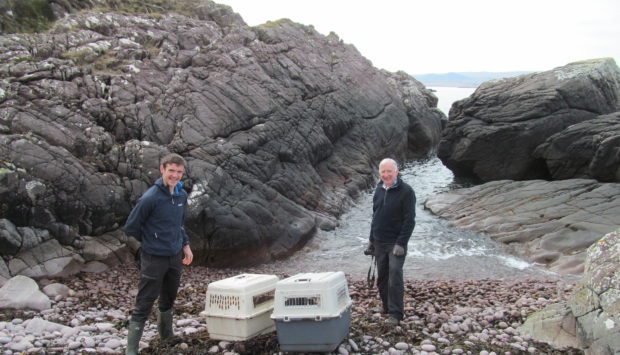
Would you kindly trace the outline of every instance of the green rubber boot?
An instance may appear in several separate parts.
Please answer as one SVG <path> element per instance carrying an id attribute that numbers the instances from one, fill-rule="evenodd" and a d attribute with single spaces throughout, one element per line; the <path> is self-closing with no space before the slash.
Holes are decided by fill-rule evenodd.
<path id="1" fill-rule="evenodd" d="M 173 308 L 163 312 L 161 311 L 158 312 L 157 323 L 157 327 L 161 340 L 164 340 L 173 336 L 173 326 L 172 322 L 173 318 Z"/>
<path id="2" fill-rule="evenodd" d="M 142 336 L 143 331 L 144 327 L 144 323 L 134 321 L 130 321 L 128 327 L 127 345 L 125 355 L 138 355 L 139 351 L 139 343 Z"/>

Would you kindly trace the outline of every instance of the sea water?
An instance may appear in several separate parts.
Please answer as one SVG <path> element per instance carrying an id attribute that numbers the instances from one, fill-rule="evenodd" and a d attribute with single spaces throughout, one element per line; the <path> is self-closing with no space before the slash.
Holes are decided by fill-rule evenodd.
<path id="1" fill-rule="evenodd" d="M 463 230 L 451 226 L 449 221 L 439 218 L 424 208 L 424 201 L 430 196 L 458 188 L 470 186 L 466 181 L 458 181 L 450 170 L 446 168 L 438 158 L 436 157 L 423 161 L 408 162 L 401 170 L 401 177 L 414 188 L 417 197 L 416 208 L 416 226 L 408 244 L 406 261 L 404 267 L 405 279 L 520 279 L 527 278 L 550 279 L 560 279 L 560 276 L 509 253 L 503 244 L 496 242 L 486 235 Z M 369 189 L 361 194 L 353 207 L 340 218 L 338 227 L 331 231 L 319 231 L 316 236 L 290 258 L 277 262 L 275 267 L 290 274 L 305 272 L 342 271 L 356 278 L 365 278 L 371 263 L 371 257 L 363 255 L 363 251 L 367 246 L 372 213 L 372 200 L 373 190 Z M 439 99 L 438 107 L 447 114 L 452 103 L 474 93 L 475 88 L 457 88 L 433 87 Z"/>
<path id="2" fill-rule="evenodd" d="M 447 116 L 448 116 L 451 105 L 456 101 L 460 100 L 469 96 L 476 90 L 476 88 L 462 87 L 428 87 L 428 89 L 431 89 L 439 99 L 438 104 L 438 108 Z"/>
<path id="3" fill-rule="evenodd" d="M 504 245 L 494 241 L 488 235 L 461 230 L 450 225 L 449 221 L 437 217 L 424 208 L 424 201 L 432 195 L 464 186 L 455 182 L 453 174 L 436 157 L 428 160 L 408 163 L 401 171 L 401 177 L 414 188 L 417 197 L 416 208 L 416 226 L 408 244 L 406 261 L 404 267 L 405 279 L 520 279 L 524 278 L 557 279 L 559 276 L 509 253 Z M 288 259 L 277 262 L 277 267 L 291 274 L 301 272 L 343 271 L 357 279 L 365 278 L 372 259 L 362 254 L 367 245 L 372 214 L 372 199 L 373 191 L 369 190 L 363 193 L 356 202 L 355 206 L 340 218 L 340 224 L 334 231 L 321 231 L 303 248 Z"/>

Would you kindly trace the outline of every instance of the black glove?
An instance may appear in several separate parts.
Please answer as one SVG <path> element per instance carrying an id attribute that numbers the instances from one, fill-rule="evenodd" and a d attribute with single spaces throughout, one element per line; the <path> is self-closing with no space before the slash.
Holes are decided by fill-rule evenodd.
<path id="1" fill-rule="evenodd" d="M 364 251 L 364 255 L 374 255 L 374 244 L 371 242 L 369 242 L 366 249 Z"/>
<path id="2" fill-rule="evenodd" d="M 395 244 L 392 253 L 396 256 L 403 256 L 405 252 L 403 247 L 397 244 Z"/>

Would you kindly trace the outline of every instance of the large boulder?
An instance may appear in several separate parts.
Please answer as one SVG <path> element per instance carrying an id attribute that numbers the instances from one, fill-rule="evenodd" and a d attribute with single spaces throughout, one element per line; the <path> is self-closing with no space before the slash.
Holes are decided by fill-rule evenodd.
<path id="1" fill-rule="evenodd" d="M 533 156 L 544 160 L 552 179 L 587 178 L 593 178 L 603 182 L 620 182 L 620 111 L 612 114 L 597 117 L 593 119 L 570 126 L 564 130 L 550 137 L 534 151 Z"/>
<path id="2" fill-rule="evenodd" d="M 602 124 L 592 123 L 584 124 L 578 134 L 583 134 L 581 143 L 570 145 L 565 139 L 575 139 L 576 130 L 568 131 L 564 139 L 552 135 L 568 129 L 572 125 L 591 120 L 607 119 L 604 115 L 620 111 L 620 70 L 612 58 L 606 58 L 573 63 L 544 72 L 485 82 L 468 98 L 454 103 L 449 114 L 449 119 L 438 150 L 438 155 L 442 162 L 457 175 L 473 177 L 483 181 L 507 179 L 516 180 L 538 179 L 595 178 L 604 177 L 605 181 L 617 181 L 612 178 L 618 166 L 617 156 L 607 167 L 605 162 L 593 162 L 595 154 L 609 156 L 618 150 L 617 125 L 609 122 Z M 603 137 L 596 134 L 603 127 L 617 130 Z M 587 146 L 586 152 L 579 154 L 574 162 L 570 159 L 575 150 Z M 550 142 L 539 148 L 551 137 Z M 570 165 L 563 169 L 564 164 Z"/>
<path id="3" fill-rule="evenodd" d="M 588 249 L 585 272 L 567 301 L 551 305 L 529 317 L 519 330 L 523 334 L 528 334 L 537 340 L 547 342 L 557 346 L 575 346 L 582 347 L 587 355 L 610 355 L 620 353 L 620 262 L 620 229 L 604 236 L 599 242 L 594 244 Z"/>
<path id="4" fill-rule="evenodd" d="M 544 265 L 556 272 L 575 275 L 583 272 L 587 248 L 598 241 L 605 234 L 620 228 L 620 183 L 600 183 L 594 180 L 578 179 L 557 181 L 544 181 L 540 180 L 518 181 L 501 180 L 487 183 L 470 188 L 460 189 L 432 196 L 425 201 L 425 207 L 438 216 L 448 219 L 456 227 L 486 234 L 495 240 L 509 246 L 512 251 L 529 261 Z"/>
<path id="5" fill-rule="evenodd" d="M 10 271 L 41 277 L 47 270 L 64 275 L 91 263 L 126 262 L 135 248 L 127 237 L 117 235 L 134 203 L 159 175 L 158 158 L 169 152 L 179 153 L 188 160 L 184 185 L 190 195 L 185 222 L 197 263 L 218 266 L 252 264 L 287 256 L 302 246 L 317 230 L 335 228 L 338 218 L 361 191 L 372 185 L 378 161 L 388 155 L 398 159 L 427 157 L 435 152 L 445 116 L 436 109 L 436 97 L 421 84 L 405 73 L 388 73 L 377 69 L 352 46 L 342 42 L 335 34 L 323 36 L 310 27 L 283 20 L 249 28 L 230 8 L 207 1 L 197 1 L 190 14 L 130 15 L 120 11 L 71 13 L 57 22 L 49 32 L 27 35 L 0 36 L 0 210 L 6 226 L 15 226 L 0 232 L 0 245 Z M 28 252 L 32 247 L 53 241 L 54 253 Z M 32 265 L 48 256 L 55 261 L 50 265 Z M 71 12 L 73 2 L 55 13 Z M 115 236 L 98 243 L 92 240 L 105 235 Z M 115 251 L 109 258 L 102 253 L 107 249 Z"/>
<path id="6" fill-rule="evenodd" d="M 26 276 L 18 275 L 8 280 L 0 289 L 0 309 L 31 309 L 40 311 L 52 308 L 51 307 L 51 301 L 44 293 L 40 291 L 38 284 L 32 279 Z"/>

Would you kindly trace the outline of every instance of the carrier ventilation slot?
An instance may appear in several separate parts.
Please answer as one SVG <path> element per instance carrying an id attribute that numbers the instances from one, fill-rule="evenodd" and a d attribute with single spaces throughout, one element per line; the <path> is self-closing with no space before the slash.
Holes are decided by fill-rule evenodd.
<path id="1" fill-rule="evenodd" d="M 285 307 L 320 307 L 321 296 L 306 296 L 304 297 L 285 297 Z"/>
<path id="2" fill-rule="evenodd" d="M 218 308 L 224 310 L 235 309 L 240 310 L 240 301 L 238 296 L 223 295 L 217 294 L 209 294 L 209 306 L 214 308 Z"/>
<path id="3" fill-rule="evenodd" d="M 255 308 L 260 305 L 273 300 L 274 298 L 274 294 L 275 290 L 272 290 L 267 292 L 253 296 L 253 304 Z"/>

